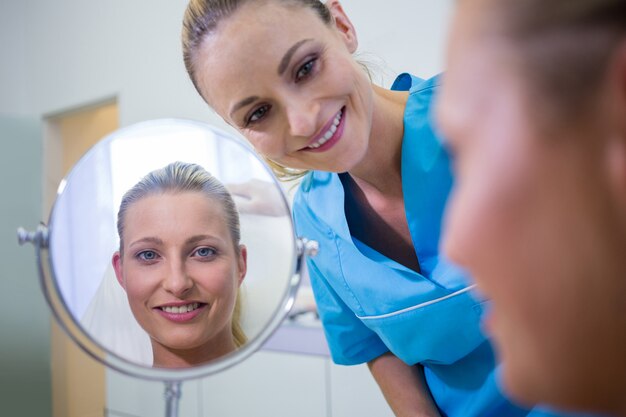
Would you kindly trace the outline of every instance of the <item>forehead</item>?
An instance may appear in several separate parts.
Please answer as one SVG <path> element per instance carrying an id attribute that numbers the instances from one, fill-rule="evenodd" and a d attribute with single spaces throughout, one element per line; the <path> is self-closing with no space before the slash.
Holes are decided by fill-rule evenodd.
<path id="1" fill-rule="evenodd" d="M 194 230 L 198 233 L 205 229 L 223 232 L 227 231 L 226 226 L 224 210 L 219 202 L 199 192 L 186 192 L 182 193 L 168 193 L 149 195 L 133 203 L 129 206 L 125 217 L 124 234 L 130 236 L 149 234 L 159 231 L 165 232 L 174 231 L 185 232 Z"/>
<path id="2" fill-rule="evenodd" d="M 485 1 L 466 1 L 458 1 L 449 30 L 447 49 L 448 70 L 462 71 L 463 67 L 456 67 L 456 61 L 461 60 L 481 64 L 486 68 L 491 67 L 492 61 L 484 59 L 486 55 L 492 55 L 500 49 L 505 39 L 500 28 L 500 23 L 495 12 L 485 5 Z"/>
<path id="3" fill-rule="evenodd" d="M 252 1 L 247 3 L 219 24 L 216 31 L 205 38 L 198 49 L 195 60 L 196 76 L 200 90 L 207 101 L 222 115 L 224 99 L 247 96 L 255 93 L 249 90 L 251 84 L 257 85 L 279 78 L 277 68 L 284 54 L 294 43 L 303 39 L 317 39 L 328 34 L 328 28 L 315 11 L 307 7 L 293 6 L 286 6 L 277 1 L 263 2 Z"/>
<path id="4" fill-rule="evenodd" d="M 481 100 L 498 94 L 497 87 L 503 83 L 508 84 L 518 79 L 519 72 L 515 68 L 516 58 L 514 49 L 508 39 L 502 33 L 497 24 L 492 21 L 498 18 L 493 11 L 485 7 L 486 1 L 461 1 L 456 9 L 449 33 L 446 54 L 446 68 L 442 90 L 443 104 Z"/>

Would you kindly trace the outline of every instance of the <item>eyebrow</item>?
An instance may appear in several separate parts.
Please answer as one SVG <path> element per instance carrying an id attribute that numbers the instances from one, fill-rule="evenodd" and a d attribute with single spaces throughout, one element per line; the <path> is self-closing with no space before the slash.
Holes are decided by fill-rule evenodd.
<path id="1" fill-rule="evenodd" d="M 162 245 L 163 241 L 159 238 L 155 237 L 145 237 L 131 243 L 128 248 L 131 248 L 139 244 L 144 243 L 152 243 L 158 245 Z"/>
<path id="2" fill-rule="evenodd" d="M 211 235 L 196 235 L 186 239 L 185 243 L 189 244 L 190 243 L 196 243 L 200 241 L 207 240 L 217 240 L 219 241 L 222 240 L 218 237 Z"/>
<path id="3" fill-rule="evenodd" d="M 297 42 L 289 48 L 281 60 L 277 70 L 278 75 L 282 75 L 285 71 L 289 65 L 291 59 L 299 47 L 305 43 L 314 40 L 306 38 Z M 251 96 L 242 100 L 235 104 L 229 114 L 231 118 L 235 112 L 259 99 L 259 96 Z"/>
<path id="4" fill-rule="evenodd" d="M 131 243 L 128 248 L 131 248 L 139 244 L 146 243 L 151 243 L 157 245 L 163 245 L 164 241 L 157 237 L 145 237 Z M 220 241 L 221 239 L 217 237 L 210 235 L 195 235 L 185 240 L 186 244 L 196 243 L 207 239 Z"/>
<path id="5" fill-rule="evenodd" d="M 304 39 L 297 42 L 287 50 L 281 61 L 277 70 L 278 71 L 278 75 L 282 75 L 285 71 L 289 64 L 291 59 L 297 50 L 300 46 L 307 42 L 312 41 L 312 39 Z"/>
<path id="6" fill-rule="evenodd" d="M 230 117 L 232 118 L 233 113 L 234 113 L 239 110 L 239 109 L 248 105 L 259 99 L 259 97 L 257 96 L 251 96 L 242 100 L 235 105 L 230 112 Z"/>

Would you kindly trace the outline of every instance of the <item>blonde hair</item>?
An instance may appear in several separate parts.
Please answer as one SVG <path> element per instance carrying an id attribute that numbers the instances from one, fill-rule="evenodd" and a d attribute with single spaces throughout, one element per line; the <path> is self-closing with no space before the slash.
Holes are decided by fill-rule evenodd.
<path id="1" fill-rule="evenodd" d="M 200 192 L 210 199 L 217 202 L 222 206 L 228 228 L 237 254 L 240 254 L 240 228 L 239 215 L 231 195 L 221 182 L 202 167 L 196 164 L 180 162 L 174 162 L 160 169 L 152 171 L 143 178 L 123 196 L 118 215 L 117 226 L 120 243 L 120 254 L 123 254 L 124 244 L 123 236 L 124 232 L 126 213 L 129 207 L 141 199 L 156 194 L 189 192 Z M 240 348 L 248 339 L 240 325 L 242 311 L 240 290 L 238 290 L 232 318 L 231 330 L 236 346 Z"/>

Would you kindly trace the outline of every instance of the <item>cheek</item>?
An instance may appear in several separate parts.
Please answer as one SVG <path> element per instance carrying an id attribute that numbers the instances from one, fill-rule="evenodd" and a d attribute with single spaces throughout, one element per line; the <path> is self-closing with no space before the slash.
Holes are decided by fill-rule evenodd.
<path id="1" fill-rule="evenodd" d="M 352 69 L 352 75 L 347 79 L 343 81 L 344 89 L 348 86 L 352 87 L 350 93 L 353 94 L 358 102 L 357 104 L 363 108 L 363 112 L 370 124 L 374 109 L 374 93 L 371 82 L 367 75 L 361 67 L 353 68 Z"/>
<path id="2" fill-rule="evenodd" d="M 506 228 L 511 225 L 510 212 L 507 210 L 504 193 L 497 190 L 504 187 L 506 180 L 495 166 L 489 166 L 489 160 L 474 164 L 466 164 L 460 172 L 451 195 L 447 211 L 446 226 L 446 231 L 444 239 L 444 249 L 452 260 L 471 269 L 480 262 L 481 254 L 492 253 L 493 247 L 499 245 L 498 240 L 506 235 Z"/>
<path id="3" fill-rule="evenodd" d="M 373 94 L 371 81 L 368 76 L 363 67 L 355 61 L 351 55 L 335 55 L 328 58 L 322 72 L 322 76 L 313 83 L 311 94 L 321 95 L 331 97 L 340 97 L 344 96 L 349 97 L 359 102 L 359 106 L 364 106 L 370 110 L 373 104 L 372 98 Z M 328 65 L 329 61 L 333 65 Z"/>
<path id="4" fill-rule="evenodd" d="M 256 151 L 265 157 L 272 159 L 279 159 L 284 153 L 284 144 L 281 133 L 280 124 L 284 125 L 282 121 L 277 119 L 281 117 L 280 115 L 274 115 L 271 120 L 266 120 L 262 130 L 249 132 L 240 129 L 240 131 Z"/>
<path id="5" fill-rule="evenodd" d="M 471 194 L 467 195 L 467 188 L 464 183 L 457 181 L 453 189 L 448 201 L 444 223 L 444 236 L 442 242 L 442 250 L 452 261 L 466 267 L 471 256 L 463 256 L 468 252 L 464 249 L 470 247 L 474 230 L 478 229 L 478 225 L 472 220 L 473 218 L 468 211 L 468 206 L 472 203 L 467 199 L 471 199 Z"/>
<path id="6" fill-rule="evenodd" d="M 531 240 L 538 232 L 531 227 L 534 210 L 532 200 L 532 190 L 537 187 L 533 178 L 533 162 L 522 150 L 510 144 L 507 149 L 479 149 L 474 159 L 468 158 L 459 168 L 459 178 L 452 193 L 447 215 L 443 248 L 451 259 L 466 268 L 486 297 L 492 298 L 498 307 L 504 305 L 507 310 L 501 313 L 521 315 L 519 299 L 529 297 L 528 276 L 533 276 L 529 269 L 533 264 L 534 252 L 538 245 Z"/>
<path id="7" fill-rule="evenodd" d="M 235 269 L 230 265 L 225 264 L 208 263 L 201 265 L 197 265 L 193 274 L 198 277 L 196 281 L 198 285 L 202 287 L 208 293 L 217 298 L 227 299 L 234 298 L 237 286 L 237 278 Z"/>
<path id="8" fill-rule="evenodd" d="M 147 298 L 153 291 L 154 271 L 148 271 L 140 270 L 137 268 L 130 267 L 124 270 L 125 284 L 125 288 L 129 301 L 131 304 L 139 302 L 142 300 Z"/>

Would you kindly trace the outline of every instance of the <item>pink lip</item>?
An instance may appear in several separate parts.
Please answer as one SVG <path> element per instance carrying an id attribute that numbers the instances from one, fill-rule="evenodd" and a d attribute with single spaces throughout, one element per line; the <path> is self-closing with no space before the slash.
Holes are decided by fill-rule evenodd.
<path id="1" fill-rule="evenodd" d="M 315 143 L 322 138 L 325 133 L 329 130 L 337 114 L 321 129 L 319 134 L 315 136 L 312 140 L 310 140 L 306 147 L 301 150 L 312 152 L 324 152 L 333 147 L 340 139 L 342 135 L 344 128 L 345 123 L 346 111 L 345 106 L 340 110 L 342 113 L 341 119 L 336 131 L 331 138 L 318 148 L 310 148 L 310 146 Z"/>
<path id="2" fill-rule="evenodd" d="M 200 304 L 197 309 L 184 313 L 170 313 L 163 310 L 162 307 L 170 307 L 187 305 L 193 302 L 176 302 L 174 303 L 168 303 L 153 309 L 154 310 L 163 317 L 171 321 L 178 323 L 182 323 L 191 321 L 199 315 L 208 308 L 208 304 L 204 303 L 198 303 Z"/>

